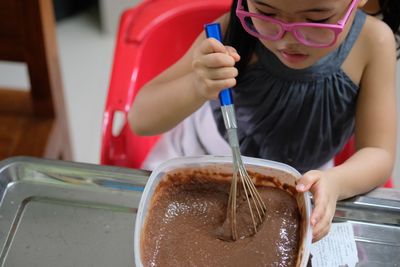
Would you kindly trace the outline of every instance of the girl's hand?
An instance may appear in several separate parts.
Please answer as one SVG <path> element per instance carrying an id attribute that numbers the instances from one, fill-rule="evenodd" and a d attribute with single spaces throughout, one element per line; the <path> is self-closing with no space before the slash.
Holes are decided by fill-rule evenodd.
<path id="1" fill-rule="evenodd" d="M 192 66 L 194 73 L 194 84 L 198 95 L 208 100 L 218 98 L 219 92 L 223 89 L 232 87 L 236 85 L 236 81 L 235 77 L 238 75 L 238 71 L 234 66 L 236 62 L 240 60 L 240 57 L 234 48 L 229 46 L 225 46 L 214 38 L 208 38 L 202 42 L 198 48 L 194 52 Z"/>
<path id="2" fill-rule="evenodd" d="M 334 180 L 329 178 L 323 171 L 313 170 L 304 174 L 298 181 L 296 186 L 297 192 L 304 192 L 309 191 L 313 194 L 314 207 L 310 219 L 311 225 L 313 229 L 313 238 L 312 242 L 315 242 L 323 238 L 329 232 L 334 215 L 339 194 L 339 190 Z"/>

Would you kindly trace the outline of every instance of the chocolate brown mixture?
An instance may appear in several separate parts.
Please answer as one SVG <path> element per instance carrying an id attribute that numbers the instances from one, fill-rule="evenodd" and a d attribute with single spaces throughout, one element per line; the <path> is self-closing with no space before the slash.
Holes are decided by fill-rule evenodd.
<path id="1" fill-rule="evenodd" d="M 232 242 L 224 241 L 218 238 L 218 232 L 226 217 L 226 209 L 229 193 L 230 181 L 212 178 L 208 176 L 196 174 L 196 177 L 175 174 L 160 183 L 154 195 L 144 228 L 141 242 L 142 250 L 142 261 L 145 266 L 296 266 L 300 235 L 300 213 L 295 198 L 290 194 L 281 189 L 270 187 L 257 187 L 267 207 L 267 216 L 256 235 Z M 245 236 L 251 226 L 246 215 L 238 209 L 238 227 L 241 234 Z"/>

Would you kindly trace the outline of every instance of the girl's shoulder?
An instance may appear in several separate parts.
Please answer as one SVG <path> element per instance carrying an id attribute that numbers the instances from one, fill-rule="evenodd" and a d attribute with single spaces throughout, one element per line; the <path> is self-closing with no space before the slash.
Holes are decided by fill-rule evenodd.
<path id="1" fill-rule="evenodd" d="M 371 58 L 379 55 L 380 51 L 387 49 L 395 49 L 395 37 L 392 31 L 388 25 L 381 20 L 375 17 L 367 15 L 364 27 L 360 35 L 360 41 L 362 45 L 361 47 L 365 50 L 365 55 Z"/>
<path id="2" fill-rule="evenodd" d="M 394 34 L 388 25 L 379 19 L 372 16 L 367 15 L 361 31 L 349 54 L 341 67 L 354 83 L 359 84 L 366 71 L 369 66 L 381 66 L 377 69 L 383 70 L 390 67 L 381 62 L 391 62 L 396 60 L 396 44 Z"/>

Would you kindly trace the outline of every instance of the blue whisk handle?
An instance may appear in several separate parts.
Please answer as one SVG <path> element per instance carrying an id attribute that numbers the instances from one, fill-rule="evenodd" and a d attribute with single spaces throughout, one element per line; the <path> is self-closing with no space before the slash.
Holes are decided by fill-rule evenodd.
<path id="1" fill-rule="evenodd" d="M 206 35 L 209 38 L 214 38 L 219 41 L 221 42 L 222 40 L 221 28 L 219 23 L 211 23 L 205 25 L 205 29 Z M 221 106 L 224 106 L 233 104 L 233 100 L 232 93 L 230 88 L 226 88 L 220 92 L 219 97 L 220 102 Z"/>

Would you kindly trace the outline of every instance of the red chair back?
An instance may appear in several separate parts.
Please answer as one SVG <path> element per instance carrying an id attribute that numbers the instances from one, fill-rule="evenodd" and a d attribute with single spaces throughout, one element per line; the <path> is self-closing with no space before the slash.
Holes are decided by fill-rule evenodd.
<path id="1" fill-rule="evenodd" d="M 127 113 L 138 91 L 147 82 L 171 65 L 183 55 L 203 29 L 204 24 L 211 22 L 229 10 L 232 0 L 147 0 L 135 7 L 125 11 L 121 18 L 114 54 L 114 59 L 111 77 L 103 120 L 101 156 L 101 164 L 138 168 L 153 145 L 158 140 L 159 136 L 144 137 L 135 135 L 130 129 L 126 119 Z M 117 122 L 117 117 L 123 119 Z"/>

